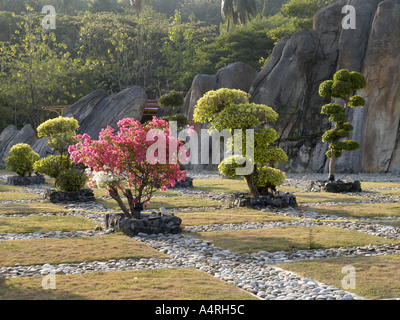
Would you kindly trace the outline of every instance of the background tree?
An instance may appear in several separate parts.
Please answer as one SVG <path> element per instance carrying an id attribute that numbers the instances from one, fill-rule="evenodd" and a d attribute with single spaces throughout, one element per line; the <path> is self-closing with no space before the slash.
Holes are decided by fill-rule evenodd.
<path id="1" fill-rule="evenodd" d="M 257 8 L 255 0 L 222 0 L 221 5 L 221 14 L 223 19 L 227 21 L 227 30 L 229 33 L 231 21 L 235 25 L 237 24 L 244 25 L 257 15 Z"/>
<path id="2" fill-rule="evenodd" d="M 41 25 L 41 16 L 34 14 L 33 9 L 28 7 L 29 13 L 24 16 L 13 36 L 11 42 L 0 42 L 0 100 L 4 102 L 6 106 L 14 110 L 16 126 L 20 126 L 30 123 L 34 129 L 48 116 L 43 110 L 43 106 L 67 104 L 79 97 L 88 93 L 80 91 L 86 86 L 79 76 L 84 74 L 86 68 L 91 68 L 79 59 L 72 59 L 65 44 L 57 41 L 54 33 L 43 29 Z"/>
<path id="3" fill-rule="evenodd" d="M 312 27 L 313 15 L 319 10 L 333 3 L 337 2 L 337 0 L 291 0 L 282 6 L 282 13 L 292 18 L 294 23 L 296 24 L 298 28 L 303 29 L 311 29 Z"/>
<path id="4" fill-rule="evenodd" d="M 329 181 L 335 181 L 335 163 L 336 159 L 341 157 L 343 151 L 352 151 L 356 150 L 360 147 L 359 143 L 353 140 L 347 140 L 341 141 L 341 139 L 350 137 L 350 133 L 354 128 L 347 120 L 346 112 L 348 108 L 364 107 L 366 102 L 360 95 L 352 95 L 355 91 L 365 88 L 367 83 L 365 77 L 361 74 L 357 72 L 350 72 L 346 69 L 342 69 L 335 73 L 333 80 L 324 81 L 320 86 L 319 91 L 320 96 L 341 99 L 344 104 L 343 106 L 336 103 L 330 103 L 322 107 L 321 113 L 329 116 L 329 121 L 334 123 L 334 128 L 326 131 L 323 135 L 322 140 L 329 143 L 329 150 L 326 154 L 330 159 L 329 172 Z"/>
<path id="5" fill-rule="evenodd" d="M 137 14 L 138 18 L 143 8 L 145 4 L 145 0 L 130 0 L 130 2 L 131 8 L 135 10 Z"/>
<path id="6" fill-rule="evenodd" d="M 226 158 L 219 164 L 218 168 L 220 173 L 228 177 L 233 178 L 237 177 L 236 169 L 244 167 L 246 163 L 252 163 L 252 168 L 251 173 L 243 175 L 251 193 L 255 197 L 266 194 L 274 193 L 276 187 L 285 181 L 285 174 L 277 169 L 273 168 L 277 163 L 287 161 L 287 157 L 285 153 L 282 149 L 275 146 L 274 143 L 278 138 L 278 133 L 269 126 L 277 120 L 278 114 L 271 108 L 265 105 L 250 103 L 248 94 L 240 90 L 224 89 L 207 92 L 198 102 L 195 108 L 194 115 L 194 121 L 203 123 L 208 121 L 210 130 L 215 129 L 219 131 L 227 129 L 232 133 L 236 130 L 242 130 L 242 141 L 235 141 L 235 136 L 226 142 L 228 146 L 228 150 L 238 150 L 232 147 L 237 144 L 242 146 L 241 151 L 241 156 L 236 154 Z M 254 130 L 254 141 L 248 141 L 246 135 L 247 129 Z M 246 154 L 247 150 L 254 150 L 254 155 Z M 251 149 L 247 149 L 248 145 Z"/>

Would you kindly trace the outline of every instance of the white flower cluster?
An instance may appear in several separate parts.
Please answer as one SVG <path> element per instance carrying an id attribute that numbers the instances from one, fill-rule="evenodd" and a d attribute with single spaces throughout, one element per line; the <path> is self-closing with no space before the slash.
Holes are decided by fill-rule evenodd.
<path id="1" fill-rule="evenodd" d="M 116 175 L 111 172 L 107 172 L 103 171 L 93 172 L 89 169 L 88 176 L 90 177 L 91 181 L 97 185 L 97 188 L 107 188 L 109 185 L 114 184 L 120 181 L 121 177 Z"/>

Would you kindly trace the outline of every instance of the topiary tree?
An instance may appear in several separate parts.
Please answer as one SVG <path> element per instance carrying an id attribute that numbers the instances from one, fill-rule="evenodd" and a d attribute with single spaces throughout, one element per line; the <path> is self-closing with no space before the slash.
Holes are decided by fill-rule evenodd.
<path id="1" fill-rule="evenodd" d="M 32 150 L 32 149 L 28 144 L 24 143 L 20 143 L 13 146 L 9 151 L 10 155 L 6 159 L 6 168 L 11 171 L 16 172 L 20 176 L 26 176 L 28 173 L 29 177 L 34 170 L 33 164 L 34 166 L 35 161 L 39 160 L 39 154 Z"/>
<path id="2" fill-rule="evenodd" d="M 273 144 L 278 138 L 277 132 L 269 126 L 277 120 L 278 114 L 271 108 L 265 105 L 250 103 L 248 94 L 240 90 L 230 89 L 219 89 L 219 90 L 207 92 L 198 102 L 194 111 L 194 119 L 195 121 L 204 123 L 208 121 L 210 130 L 222 130 L 227 129 L 232 133 L 237 133 L 241 132 L 241 135 L 234 134 L 232 138 L 227 141 L 228 150 L 232 150 L 234 146 L 241 146 L 241 154 L 236 154 L 226 158 L 219 164 L 218 168 L 220 173 L 228 177 L 233 178 L 241 176 L 245 179 L 252 195 L 256 197 L 266 194 L 273 193 L 278 185 L 282 184 L 285 180 L 285 174 L 279 170 L 272 167 L 278 163 L 287 161 L 287 155 L 282 149 Z M 249 174 L 238 175 L 236 169 L 243 168 L 245 163 L 252 163 L 252 170 Z M 253 139 L 248 139 L 249 137 L 244 132 L 251 129 L 254 133 Z M 252 154 L 247 154 L 249 150 L 253 151 Z"/>
<path id="3" fill-rule="evenodd" d="M 171 122 L 176 122 L 177 128 L 179 130 L 181 130 L 188 126 L 188 121 L 186 116 L 180 113 L 177 113 L 177 114 L 166 116 L 161 117 L 158 119 L 163 120 L 164 120 L 170 123 Z"/>
<path id="4" fill-rule="evenodd" d="M 361 73 L 355 72 L 351 72 L 343 68 L 334 74 L 333 80 L 329 80 L 322 83 L 319 88 L 319 92 L 320 96 L 333 98 L 343 100 L 344 104 L 343 106 L 336 103 L 331 103 L 327 104 L 322 107 L 321 114 L 329 115 L 329 121 L 334 123 L 334 128 L 326 131 L 322 138 L 323 142 L 329 142 L 329 149 L 326 155 L 330 159 L 329 172 L 329 181 L 335 181 L 335 165 L 336 159 L 341 157 L 343 151 L 352 151 L 357 150 L 360 146 L 358 142 L 353 140 L 340 140 L 345 138 L 349 138 L 351 132 L 354 128 L 347 120 L 346 112 L 348 108 L 364 107 L 366 102 L 360 95 L 352 95 L 354 91 L 362 89 L 366 87 L 366 79 Z"/>
<path id="5" fill-rule="evenodd" d="M 173 90 L 168 93 L 160 97 L 158 101 L 159 105 L 163 107 L 174 108 L 176 108 L 182 106 L 184 103 L 184 98 L 182 94 L 181 93 L 174 90 Z"/>
<path id="6" fill-rule="evenodd" d="M 37 129 L 39 137 L 46 137 L 49 139 L 47 145 L 58 153 L 39 160 L 35 162 L 34 167 L 35 171 L 49 176 L 55 179 L 55 186 L 64 191 L 72 191 L 82 189 L 88 180 L 84 172 L 84 166 L 78 165 L 73 163 L 69 156 L 68 149 L 69 146 L 78 142 L 75 138 L 79 125 L 77 120 L 73 118 L 61 117 L 62 116 L 48 120 L 41 124 Z"/>

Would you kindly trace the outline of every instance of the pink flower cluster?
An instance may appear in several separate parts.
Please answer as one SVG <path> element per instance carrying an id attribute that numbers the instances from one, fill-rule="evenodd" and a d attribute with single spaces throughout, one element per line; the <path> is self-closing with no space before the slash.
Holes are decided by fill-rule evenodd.
<path id="1" fill-rule="evenodd" d="M 113 128 L 109 126 L 101 131 L 98 140 L 92 140 L 88 134 L 77 135 L 78 143 L 69 147 L 70 158 L 75 162 L 84 164 L 89 170 L 89 182 L 92 187 L 97 182 L 95 177 L 102 175 L 107 177 L 106 181 L 107 189 L 121 190 L 126 196 L 128 188 L 133 196 L 133 203 L 149 201 L 152 193 L 159 189 L 164 190 L 175 185 L 176 181 L 181 181 L 185 179 L 186 171 L 180 169 L 179 161 L 170 162 L 169 145 L 176 146 L 176 153 L 189 157 L 188 152 L 182 147 L 183 143 L 170 135 L 170 130 L 168 122 L 153 117 L 152 121 L 145 125 L 134 119 L 127 118 L 118 122 L 119 131 L 115 134 Z M 167 161 L 162 163 L 160 162 L 150 163 L 147 158 L 147 150 L 157 141 L 158 136 L 148 142 L 148 132 L 154 129 L 164 134 L 166 149 L 161 148 L 156 151 L 163 156 Z"/>

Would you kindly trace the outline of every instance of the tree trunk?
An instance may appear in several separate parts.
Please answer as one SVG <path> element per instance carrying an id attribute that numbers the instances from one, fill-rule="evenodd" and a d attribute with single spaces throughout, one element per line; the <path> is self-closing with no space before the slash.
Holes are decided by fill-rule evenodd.
<path id="1" fill-rule="evenodd" d="M 248 186 L 251 193 L 254 197 L 258 197 L 260 196 L 259 191 L 257 187 L 253 181 L 253 179 L 251 175 L 249 176 L 245 176 L 245 180 L 246 180 Z"/>
<path id="2" fill-rule="evenodd" d="M 329 167 L 329 181 L 331 182 L 335 181 L 335 166 L 336 158 L 335 151 L 331 150 L 331 157 Z"/>
<path id="3" fill-rule="evenodd" d="M 131 219 L 132 219 L 132 216 L 130 212 L 125 205 L 118 193 L 117 189 L 114 188 L 109 190 L 109 193 L 112 198 L 117 201 L 118 204 L 123 212 L 125 217 Z"/>

